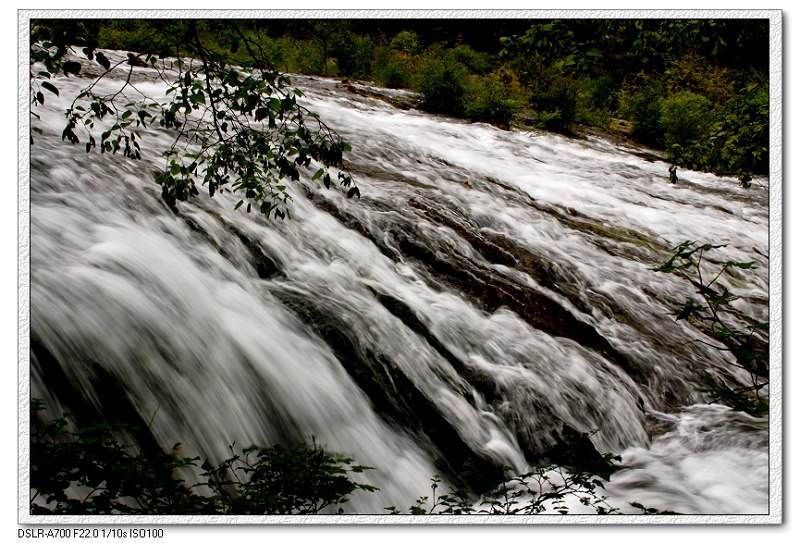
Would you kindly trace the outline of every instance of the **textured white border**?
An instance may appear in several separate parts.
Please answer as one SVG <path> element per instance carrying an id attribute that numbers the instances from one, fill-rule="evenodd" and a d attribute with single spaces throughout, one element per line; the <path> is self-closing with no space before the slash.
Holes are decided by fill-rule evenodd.
<path id="1" fill-rule="evenodd" d="M 749 525 L 782 524 L 783 514 L 783 326 L 783 152 L 783 23 L 781 10 L 372 10 L 351 10 L 134 10 L 18 10 L 18 200 L 18 476 L 18 521 L 21 525 L 41 527 L 75 525 L 268 525 L 283 524 L 306 525 L 440 525 L 579 525 L 583 524 L 630 525 L 711 525 L 730 524 Z M 769 515 L 703 515 L 657 516 L 626 515 L 610 517 L 591 515 L 561 515 L 501 517 L 472 515 L 468 516 L 353 515 L 339 516 L 58 516 L 47 517 L 31 516 L 29 512 L 29 422 L 30 382 L 29 365 L 30 297 L 30 258 L 29 139 L 30 117 L 28 88 L 29 66 L 29 24 L 31 19 L 48 17 L 91 18 L 163 18 L 186 17 L 219 18 L 431 18 L 457 18 L 474 19 L 497 18 L 717 18 L 768 19 L 770 23 L 770 349 L 771 372 L 769 500 Z"/>

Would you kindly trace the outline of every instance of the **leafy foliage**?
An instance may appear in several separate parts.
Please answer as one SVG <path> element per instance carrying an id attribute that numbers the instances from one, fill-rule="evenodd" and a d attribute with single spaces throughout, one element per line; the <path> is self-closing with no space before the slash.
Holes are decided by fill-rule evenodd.
<path id="1" fill-rule="evenodd" d="M 385 21 L 334 20 L 284 21 L 196 21 L 208 62 L 223 58 L 226 64 L 253 70 L 278 65 L 285 71 L 367 79 L 391 88 L 409 88 L 421 93 L 423 109 L 509 128 L 515 121 L 568 134 L 585 124 L 607 127 L 629 125 L 611 122 L 617 118 L 632 123 L 634 139 L 667 150 L 673 165 L 735 176 L 747 187 L 755 174 L 767 173 L 769 111 L 767 67 L 769 36 L 767 19 L 558 19 L 525 21 L 497 20 L 476 25 L 468 20 L 442 24 L 433 20 Z M 201 60 L 188 21 L 70 21 L 71 25 L 45 21 L 54 36 L 49 43 L 80 44 L 91 61 L 99 46 L 146 52 L 160 58 L 186 56 Z M 295 160 L 290 168 L 262 169 L 278 173 L 271 184 L 247 182 L 240 188 L 246 202 L 273 213 L 287 209 L 281 180 L 291 178 Z M 170 162 L 161 181 L 167 186 L 166 197 L 176 201 L 194 193 L 194 171 L 169 178 Z M 59 49 L 34 48 L 42 61 L 51 57 L 49 73 L 75 74 L 80 65 L 58 53 Z M 33 73 L 31 98 L 36 104 L 45 99 L 54 82 Z M 136 142 L 111 138 L 111 151 L 140 153 L 138 134 Z M 65 131 L 65 139 L 94 148 L 101 145 L 80 135 L 81 126 Z M 263 151 L 265 147 L 254 141 L 233 142 L 232 157 L 238 149 Z M 318 129 L 313 119 L 307 119 L 309 130 L 330 138 L 331 147 L 336 148 L 337 138 Z M 327 166 L 339 167 L 338 151 L 328 164 L 311 149 L 307 155 Z M 253 111 L 236 113 L 252 122 L 252 113 L 270 102 L 268 94 Z M 301 135 L 295 147 L 301 156 L 307 146 Z M 41 43 L 48 38 L 39 28 L 34 33 Z M 262 92 L 242 87 L 231 94 Z M 185 111 L 179 100 L 177 113 L 181 123 Z M 196 118 L 203 104 L 192 104 Z M 347 191 L 349 177 L 339 179 Z M 178 164 L 191 169 L 191 159 Z M 58 62 L 62 57 L 67 62 L 63 71 Z M 199 100 L 198 88 L 188 94 Z M 224 190 L 217 179 L 213 190 Z M 208 103 L 218 98 L 206 96 Z"/>
<path id="2" fill-rule="evenodd" d="M 331 41 L 330 54 L 336 60 L 337 70 L 351 77 L 365 77 L 370 73 L 372 53 L 375 45 L 371 36 L 356 33 L 352 31 L 347 20 L 335 21 L 335 28 L 330 34 Z"/>
<path id="3" fill-rule="evenodd" d="M 375 469 L 355 463 L 352 458 L 329 452 L 315 442 L 290 446 L 229 448 L 231 456 L 217 464 L 195 457 L 180 457 L 181 444 L 177 442 L 169 453 L 162 450 L 144 452 L 136 443 L 148 430 L 124 424 L 96 423 L 79 427 L 70 413 L 45 423 L 43 400 L 33 400 L 31 404 L 30 479 L 31 487 L 30 510 L 33 515 L 61 514 L 102 515 L 106 514 L 241 515 L 343 513 L 342 505 L 356 492 L 377 492 L 378 488 L 355 480 L 354 476 Z M 436 494 L 442 478 L 432 477 L 431 497 L 421 497 L 407 509 L 408 514 L 510 514 L 571 513 L 570 508 L 578 504 L 599 514 L 619 514 L 620 510 L 609 505 L 601 494 L 619 456 L 605 454 L 593 470 L 567 468 L 560 465 L 544 465 L 517 476 L 507 467 L 508 479 L 492 492 L 480 497 L 460 488 L 450 493 Z M 632 503 L 645 514 L 668 513 Z M 403 514 L 397 506 L 384 508 L 391 514 Z"/>
<path id="4" fill-rule="evenodd" d="M 572 472 L 561 466 L 551 465 L 539 467 L 528 473 L 511 477 L 492 492 L 478 500 L 462 489 L 458 489 L 448 494 L 436 494 L 441 478 L 433 477 L 431 486 L 432 497 L 421 497 L 407 510 L 412 515 L 435 514 L 512 514 L 527 515 L 547 513 L 558 513 L 564 515 L 570 513 L 570 499 L 593 510 L 597 514 L 610 514 L 619 513 L 618 509 L 609 505 L 604 497 L 598 494 L 605 485 L 599 476 L 586 472 L 578 471 Z M 387 507 L 387 511 L 392 514 L 400 514 L 398 507 Z"/>
<path id="5" fill-rule="evenodd" d="M 387 88 L 409 88 L 412 84 L 411 80 L 413 70 L 411 66 L 412 61 L 408 57 L 408 55 L 387 46 L 379 46 L 375 48 L 372 67 L 372 77 L 377 84 Z"/>
<path id="6" fill-rule="evenodd" d="M 394 49 L 401 52 L 407 56 L 417 54 L 420 50 L 420 42 L 419 37 L 414 31 L 404 30 L 397 33 L 390 41 L 390 46 Z"/>
<path id="7" fill-rule="evenodd" d="M 704 120 L 708 118 L 708 114 L 711 108 L 711 103 L 704 97 L 689 91 L 681 91 L 667 97 L 662 101 L 660 124 L 662 128 L 665 145 L 669 148 L 675 146 L 679 148 L 692 144 L 705 132 Z"/>
<path id="8" fill-rule="evenodd" d="M 485 76 L 471 76 L 467 81 L 464 104 L 464 117 L 470 120 L 490 123 L 507 128 L 510 124 L 517 109 L 515 102 L 509 98 L 504 84 L 501 77 L 493 73 Z"/>
<path id="9" fill-rule="evenodd" d="M 588 96 L 588 100 L 591 106 L 598 109 L 611 110 L 617 109 L 618 105 L 618 99 L 619 85 L 609 75 L 601 75 L 603 76 L 588 80 L 585 86 Z"/>
<path id="10" fill-rule="evenodd" d="M 348 501 L 349 495 L 358 490 L 373 492 L 378 489 L 369 485 L 354 482 L 348 474 L 360 473 L 373 468 L 355 464 L 351 458 L 326 452 L 313 441 L 311 446 L 301 445 L 287 448 L 278 446 L 270 448 L 251 446 L 236 454 L 231 446 L 232 456 L 214 468 L 207 460 L 203 465 L 203 476 L 208 477 L 207 485 L 213 492 L 212 500 L 221 508 L 219 512 L 229 514 L 317 514 L 330 507 L 340 505 Z"/>
<path id="11" fill-rule="evenodd" d="M 752 180 L 752 172 L 766 171 L 767 165 L 769 134 L 769 100 L 766 85 L 754 82 L 749 84 L 739 93 L 715 110 L 706 128 L 690 147 L 683 149 L 683 162 L 694 166 L 698 169 L 711 169 L 733 175 L 739 178 L 743 186 L 749 187 Z"/>
<path id="12" fill-rule="evenodd" d="M 732 387 L 725 383 L 709 379 L 704 392 L 708 393 L 713 401 L 723 401 L 736 409 L 753 414 L 765 414 L 768 410 L 768 399 L 764 392 L 769 384 L 769 358 L 767 336 L 768 322 L 751 322 L 731 304 L 738 298 L 719 279 L 735 270 L 748 270 L 754 268 L 754 263 L 723 260 L 708 257 L 708 253 L 725 245 L 699 244 L 692 241 L 686 241 L 676 246 L 669 260 L 653 271 L 664 273 L 676 273 L 695 286 L 698 297 L 680 301 L 673 301 L 675 320 L 686 320 L 695 324 L 702 331 L 722 344 L 733 356 L 736 362 L 728 362 L 734 366 L 744 370 L 749 374 L 750 382 L 744 386 Z"/>
<path id="13" fill-rule="evenodd" d="M 656 508 L 648 507 L 638 502 L 631 502 L 630 505 L 636 509 L 640 510 L 643 515 L 674 515 L 678 513 L 670 510 L 660 510 Z"/>
<path id="14" fill-rule="evenodd" d="M 581 74 L 588 72 L 593 62 L 602 56 L 601 50 L 597 47 L 599 39 L 604 37 L 605 22 L 589 21 L 585 23 L 578 21 L 567 22 L 561 19 L 533 24 L 522 36 L 506 37 L 501 39 L 502 49 L 499 53 L 501 57 L 515 54 L 534 55 L 538 57 L 546 64 L 558 63 L 566 71 Z M 591 26 L 598 25 L 591 33 L 583 32 L 581 26 L 587 23 Z"/>
<path id="15" fill-rule="evenodd" d="M 51 77 L 61 72 L 65 75 L 81 73 L 81 63 L 67 59 L 73 43 L 86 43 L 80 53 L 91 63 L 99 65 L 103 72 L 73 100 L 66 112 L 67 122 L 61 138 L 74 144 L 85 142 L 86 153 L 98 147 L 102 153 L 120 153 L 131 159 L 141 159 L 142 130 L 152 123 L 172 130 L 176 137 L 164 155 L 168 163 L 163 170 L 154 172 L 155 181 L 161 186 L 163 199 L 175 210 L 176 203 L 198 194 L 197 183 L 207 187 L 210 196 L 228 190 L 241 196 L 236 208 L 246 203 L 248 213 L 254 205 L 264 216 L 286 217 L 290 198 L 284 180 L 298 181 L 302 170 L 317 162 L 323 165 L 313 177 L 331 186 L 331 174 L 325 166 L 339 166 L 338 183 L 347 190 L 354 182 L 341 165 L 349 146 L 315 114 L 297 102 L 303 92 L 291 86 L 290 79 L 273 68 L 265 51 L 241 21 L 151 21 L 152 28 L 160 31 L 146 51 L 113 63 L 97 49 L 97 27 L 86 27 L 83 35 L 63 32 L 59 22 L 34 21 L 31 39 L 31 62 L 45 65 L 32 76 L 32 100 L 43 105 L 44 99 L 34 83 L 43 77 L 40 87 L 58 94 Z M 169 84 L 164 98 L 148 96 L 132 82 L 135 71 L 149 68 Z M 98 84 L 109 72 L 123 70 L 127 78 L 113 93 L 100 93 Z M 244 57 L 236 56 L 239 50 L 248 51 Z M 348 197 L 358 192 L 348 189 Z"/>
<path id="16" fill-rule="evenodd" d="M 419 74 L 419 89 L 423 97 L 422 108 L 430 112 L 450 114 L 456 116 L 462 116 L 464 109 L 464 98 L 466 93 L 467 79 L 467 69 L 461 64 L 447 58 L 430 57 L 426 61 Z"/>
<path id="17" fill-rule="evenodd" d="M 611 114 L 633 123 L 633 137 L 644 143 L 666 149 L 674 165 L 738 177 L 747 187 L 755 173 L 767 173 L 768 99 L 766 89 L 767 46 L 766 21 L 737 22 L 730 20 L 565 20 L 537 21 L 523 34 L 502 39 L 500 56 L 514 68 L 530 91 L 530 104 L 541 128 L 571 133 L 575 121 L 603 125 Z"/>
<path id="18" fill-rule="evenodd" d="M 663 144 L 663 134 L 661 124 L 662 112 L 661 108 L 664 97 L 664 91 L 656 82 L 648 81 L 641 86 L 624 88 L 621 106 L 626 117 L 631 120 L 633 127 L 633 136 L 644 143 L 658 146 Z"/>
<path id="19" fill-rule="evenodd" d="M 548 130 L 560 132 L 569 132 L 574 124 L 577 113 L 579 90 L 578 82 L 571 78 L 556 74 L 545 81 L 530 97 L 530 102 L 537 110 L 539 119 L 542 127 Z"/>
<path id="20" fill-rule="evenodd" d="M 231 446 L 231 457 L 216 465 L 206 460 L 202 465 L 199 482 L 189 483 L 183 477 L 196 471 L 200 458 L 179 458 L 180 444 L 176 444 L 170 453 L 145 454 L 135 446 L 125 444 L 126 436 L 135 436 L 141 429 L 119 424 L 95 424 L 73 429 L 71 417 L 66 415 L 48 424 L 33 427 L 31 438 L 31 514 L 242 514 L 311 514 L 323 511 L 342 512 L 340 507 L 356 491 L 375 492 L 375 487 L 353 481 L 349 475 L 372 469 L 355 463 L 350 458 L 329 453 L 312 441 L 311 445 L 302 444 L 291 447 L 249 447 L 238 452 Z M 32 411 L 42 411 L 42 401 L 33 401 Z"/>
<path id="21" fill-rule="evenodd" d="M 432 47 L 419 61 L 415 84 L 422 97 L 421 108 L 432 112 L 461 117 L 474 121 L 490 123 L 507 128 L 510 124 L 516 108 L 514 100 L 509 98 L 508 81 L 495 72 L 486 73 L 492 64 L 488 55 L 477 52 L 464 44 L 442 51 Z"/>

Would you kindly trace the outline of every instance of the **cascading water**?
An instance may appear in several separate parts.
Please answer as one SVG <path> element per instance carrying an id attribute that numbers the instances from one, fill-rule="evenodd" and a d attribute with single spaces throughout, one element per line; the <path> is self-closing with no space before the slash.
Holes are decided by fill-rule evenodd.
<path id="1" fill-rule="evenodd" d="M 86 152 L 61 141 L 66 101 L 85 81 L 60 78 L 61 98 L 49 97 L 35 125 L 44 130 L 31 148 L 30 210 L 31 214 L 31 395 L 76 412 L 123 412 L 149 422 L 155 439 L 165 448 L 180 440 L 185 454 L 225 459 L 229 443 L 271 445 L 310 438 L 376 468 L 362 477 L 382 491 L 353 497 L 346 511 L 377 514 L 392 504 L 404 509 L 430 490 L 430 476 L 470 470 L 486 475 L 466 481 L 478 489 L 496 483 L 497 466 L 509 465 L 519 472 L 540 461 L 555 461 L 571 433 L 590 433 L 595 450 L 623 455 L 623 466 L 605 487 L 612 504 L 630 512 L 629 501 L 685 513 L 767 513 L 767 422 L 706 402 L 698 391 L 707 376 L 743 381 L 728 357 L 694 327 L 669 315 L 669 299 L 686 299 L 694 288 L 675 276 L 653 272 L 684 239 L 726 244 L 724 258 L 758 264 L 732 288 L 743 297 L 736 306 L 747 315 L 767 321 L 768 194 L 764 189 L 742 189 L 735 180 L 684 171 L 678 184 L 667 183 L 667 164 L 638 150 L 593 137 L 583 140 L 510 131 L 399 109 L 331 80 L 296 77 L 307 104 L 352 145 L 347 164 L 362 192 L 358 201 L 305 179 L 291 186 L 293 219 L 280 222 L 233 210 L 236 199 L 227 194 L 200 195 L 171 213 L 150 175 L 172 135 L 156 128 L 146 132 L 141 162 Z M 136 83 L 154 96 L 164 91 L 157 82 Z"/>

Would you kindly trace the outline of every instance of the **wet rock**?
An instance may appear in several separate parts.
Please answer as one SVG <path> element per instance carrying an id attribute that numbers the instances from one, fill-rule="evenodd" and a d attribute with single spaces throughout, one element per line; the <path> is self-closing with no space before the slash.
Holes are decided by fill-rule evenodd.
<path id="1" fill-rule="evenodd" d="M 608 479 L 617 468 L 601 454 L 597 450 L 591 441 L 588 434 L 580 432 L 568 424 L 563 424 L 561 429 L 554 437 L 558 443 L 547 455 L 552 463 L 584 472 L 596 474 Z"/>

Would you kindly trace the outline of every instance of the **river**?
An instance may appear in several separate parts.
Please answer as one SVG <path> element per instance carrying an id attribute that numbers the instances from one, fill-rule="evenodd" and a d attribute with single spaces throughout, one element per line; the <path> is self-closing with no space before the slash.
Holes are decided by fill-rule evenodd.
<path id="1" fill-rule="evenodd" d="M 181 441 L 183 453 L 223 460 L 231 443 L 272 445 L 310 439 L 376 468 L 360 476 L 381 492 L 355 495 L 345 508 L 348 513 L 382 513 L 387 505 L 405 508 L 430 491 L 431 476 L 442 473 L 446 484 L 467 468 L 480 473 L 467 483 L 483 489 L 497 466 L 508 465 L 520 474 L 536 463 L 556 459 L 567 435 L 586 433 L 596 451 L 621 455 L 620 468 L 605 486 L 609 502 L 624 512 L 636 512 L 629 502 L 690 514 L 767 514 L 769 494 L 769 422 L 708 402 L 699 390 L 708 376 L 744 383 L 747 376 L 731 365 L 731 356 L 685 320 L 675 321 L 669 301 L 693 295 L 694 287 L 675 275 L 652 272 L 685 239 L 727 245 L 717 250 L 724 259 L 755 262 L 755 268 L 730 279 L 741 313 L 760 320 L 768 319 L 769 179 L 748 190 L 733 179 L 680 170 L 678 184 L 668 183 L 668 164 L 651 152 L 592 136 L 580 139 L 535 132 L 511 131 L 398 108 L 375 96 L 378 90 L 357 94 L 337 80 L 295 76 L 294 81 L 305 93 L 304 102 L 353 146 L 346 159 L 362 197 L 349 199 L 308 176 L 290 185 L 292 218 L 281 221 L 233 210 L 237 197 L 203 193 L 170 212 L 149 172 L 164 165 L 160 153 L 173 135 L 155 128 L 144 135 L 142 161 L 104 155 L 62 142 L 63 108 L 86 80 L 59 78 L 60 97 L 47 96 L 30 156 L 30 393 L 56 410 L 127 414 L 151 422 L 152 434 L 165 449 Z M 140 86 L 153 94 L 164 92 L 157 81 L 142 81 Z"/>

